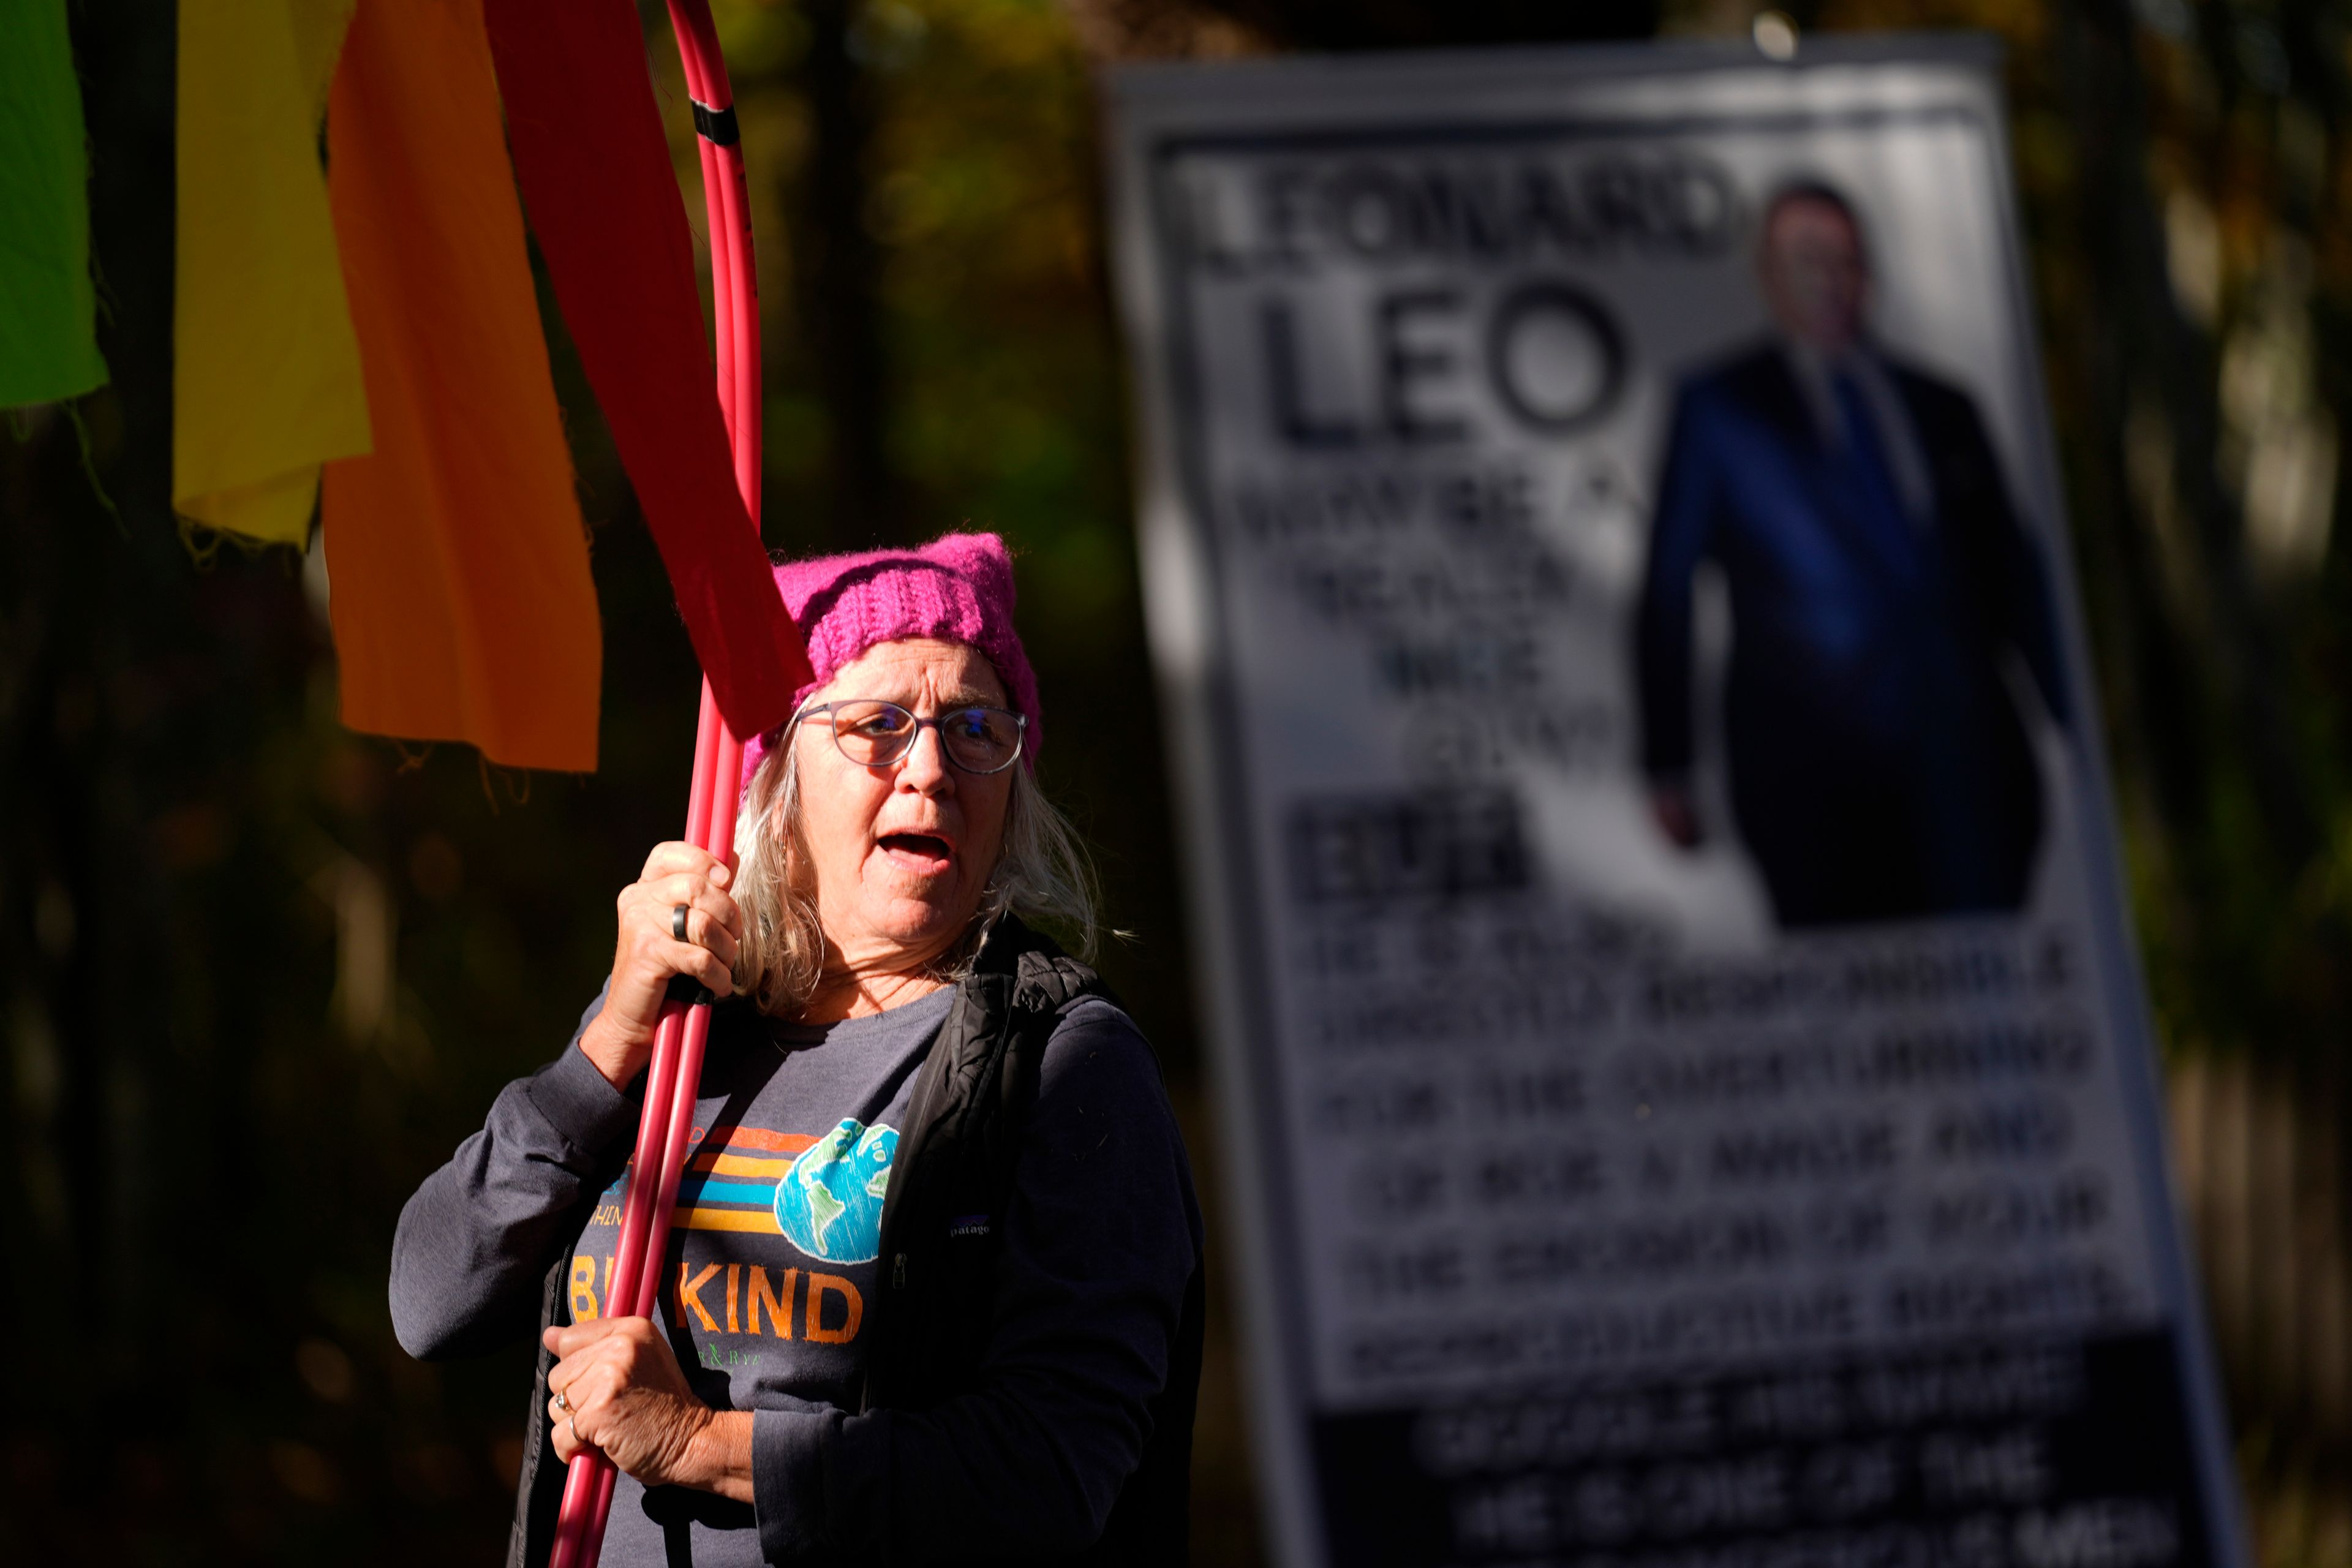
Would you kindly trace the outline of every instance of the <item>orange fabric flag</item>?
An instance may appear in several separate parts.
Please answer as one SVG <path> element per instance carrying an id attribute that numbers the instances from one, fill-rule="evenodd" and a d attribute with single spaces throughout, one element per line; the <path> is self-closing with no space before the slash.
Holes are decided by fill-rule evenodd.
<path id="1" fill-rule="evenodd" d="M 345 723 L 355 729 L 412 739 L 467 741 L 500 764 L 572 771 L 595 768 L 602 643 L 587 542 L 549 367 L 479 0 L 360 0 L 332 89 L 329 113 L 330 192 L 373 429 L 373 453 L 326 465 L 322 520 Z"/>

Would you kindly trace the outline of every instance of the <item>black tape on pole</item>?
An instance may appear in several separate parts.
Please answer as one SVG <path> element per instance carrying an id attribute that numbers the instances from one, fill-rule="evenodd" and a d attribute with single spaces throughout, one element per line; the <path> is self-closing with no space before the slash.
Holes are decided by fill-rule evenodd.
<path id="1" fill-rule="evenodd" d="M 696 130 L 700 136 L 717 145 L 725 146 L 737 144 L 740 140 L 738 121 L 732 106 L 719 110 L 714 110 L 698 100 L 690 100 Z"/>

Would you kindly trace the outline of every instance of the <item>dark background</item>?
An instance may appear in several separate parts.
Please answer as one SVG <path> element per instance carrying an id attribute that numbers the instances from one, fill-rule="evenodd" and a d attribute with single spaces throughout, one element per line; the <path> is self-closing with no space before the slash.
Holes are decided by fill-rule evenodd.
<path id="1" fill-rule="evenodd" d="M 0 441 L 0 1553 L 29 1563 L 492 1562 L 501 1553 L 527 1385 L 524 1357 L 425 1368 L 397 1351 L 383 1304 L 389 1234 L 405 1194 L 478 1121 L 496 1087 L 558 1049 L 609 957 L 611 895 L 681 819 L 697 673 L 653 552 L 551 303 L 546 311 L 593 537 L 607 644 L 602 768 L 593 777 L 508 774 L 460 747 L 404 748 L 338 726 L 333 658 L 301 559 L 182 534 L 169 510 L 173 8 L 163 0 L 73 0 L 91 143 L 94 239 L 110 386 L 68 408 L 19 412 Z M 2347 1266 L 2345 992 L 2352 969 L 2352 662 L 2337 456 L 2352 316 L 2352 42 L 2344 8 L 2304 0 L 1838 0 L 1791 8 L 1805 29 L 1970 26 L 2004 37 L 2045 354 L 2182 1163 L 2265 1563 L 2352 1563 L 2352 1268 Z M 1748 5 L 1401 0 L 720 0 L 756 202 L 767 338 L 767 542 L 800 552 L 991 527 L 1019 548 L 1024 627 L 1054 717 L 1042 777 L 1098 847 L 1114 923 L 1135 932 L 1103 964 L 1163 1052 L 1212 1204 L 1223 1201 L 1192 1013 L 1158 711 L 1140 636 L 1121 366 L 1104 272 L 1092 66 L 1107 58 L 1748 30 Z M 1262 1555 L 1227 1300 L 1219 1297 L 1199 1440 L 1196 1557 L 1243 1564 Z M 698 226 L 676 61 L 656 6 L 647 31 Z"/>

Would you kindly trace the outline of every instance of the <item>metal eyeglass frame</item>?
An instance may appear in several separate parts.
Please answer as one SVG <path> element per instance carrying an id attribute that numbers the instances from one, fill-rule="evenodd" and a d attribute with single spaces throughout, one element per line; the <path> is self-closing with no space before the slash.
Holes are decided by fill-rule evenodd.
<path id="1" fill-rule="evenodd" d="M 855 766 L 877 768 L 894 767 L 910 755 L 925 728 L 939 731 L 942 759 L 960 771 L 974 776 L 989 776 L 1004 771 L 1019 760 L 1025 749 L 1026 714 L 981 704 L 963 704 L 925 720 L 902 705 L 881 699 L 845 699 L 835 701 L 807 704 L 793 716 L 793 727 L 817 714 L 830 715 L 839 707 L 868 703 L 903 714 L 912 723 L 903 749 L 886 759 L 864 762 L 848 752 L 836 725 L 828 722 L 838 752 Z M 975 711 L 1001 714 L 1015 723 L 1015 743 L 1011 754 L 998 766 L 984 769 L 971 767 L 959 760 L 949 744 L 943 724 L 954 716 Z"/>

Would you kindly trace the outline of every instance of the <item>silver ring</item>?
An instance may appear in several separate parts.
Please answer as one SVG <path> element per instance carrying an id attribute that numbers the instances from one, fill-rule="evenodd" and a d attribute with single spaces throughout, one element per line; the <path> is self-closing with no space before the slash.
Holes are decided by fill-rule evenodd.
<path id="1" fill-rule="evenodd" d="M 683 942 L 688 942 L 688 921 L 690 906 L 682 902 L 673 908 L 672 932 L 674 940 Z"/>
<path id="2" fill-rule="evenodd" d="M 573 1412 L 568 1423 L 571 1433 L 576 1444 L 585 1446 L 577 1430 L 576 1418 L 576 1412 Z"/>
<path id="3" fill-rule="evenodd" d="M 563 1391 L 559 1390 L 553 1394 L 552 1403 L 555 1408 L 560 1411 L 568 1411 L 570 1407 L 567 1395 Z"/>

